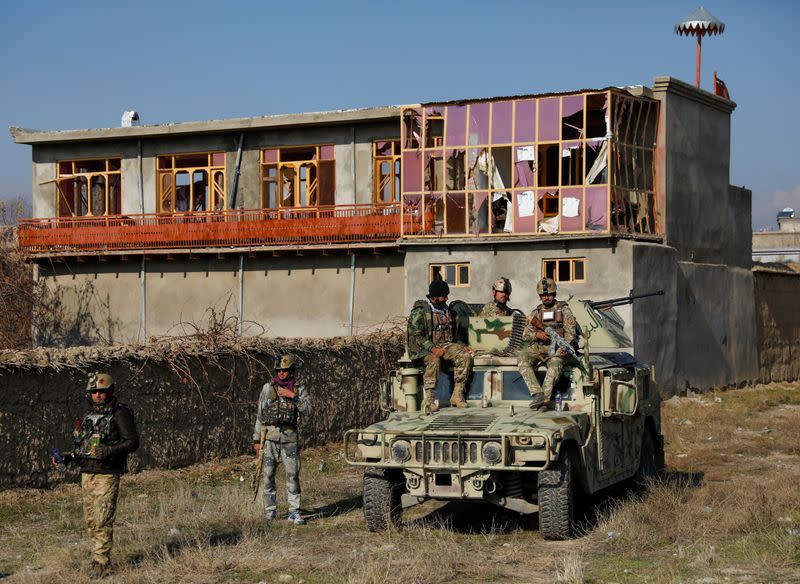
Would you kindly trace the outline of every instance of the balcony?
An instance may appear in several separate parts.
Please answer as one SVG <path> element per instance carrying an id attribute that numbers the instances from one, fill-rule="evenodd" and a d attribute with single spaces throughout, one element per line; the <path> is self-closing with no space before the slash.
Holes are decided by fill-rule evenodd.
<path id="1" fill-rule="evenodd" d="M 67 254 L 77 252 L 92 252 L 256 246 L 386 242 L 398 239 L 402 233 L 399 203 L 380 205 L 357 205 L 303 208 L 264 209 L 91 217 L 68 217 L 25 219 L 19 221 L 19 249 L 32 254 Z"/>

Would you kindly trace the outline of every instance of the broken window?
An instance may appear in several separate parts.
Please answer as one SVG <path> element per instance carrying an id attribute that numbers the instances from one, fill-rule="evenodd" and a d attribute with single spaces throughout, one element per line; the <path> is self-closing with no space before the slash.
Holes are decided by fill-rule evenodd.
<path id="1" fill-rule="evenodd" d="M 419 148 L 421 143 L 421 113 L 415 109 L 405 109 L 403 112 L 402 135 L 403 147 L 406 149 L 412 149 Z"/>
<path id="2" fill-rule="evenodd" d="M 443 146 L 444 134 L 444 119 L 443 110 L 439 108 L 425 108 L 425 147 L 427 148 Z"/>
<path id="3" fill-rule="evenodd" d="M 442 191 L 444 188 L 444 166 L 443 151 L 439 150 L 426 151 L 424 157 L 424 189 L 426 192 L 437 191 Z"/>
<path id="4" fill-rule="evenodd" d="M 465 189 L 466 179 L 465 159 L 466 157 L 465 150 L 461 149 L 455 150 L 447 150 L 446 173 L 446 189 L 452 191 L 462 191 Z"/>
<path id="5" fill-rule="evenodd" d="M 157 156 L 159 194 L 158 199 L 158 212 L 164 213 L 217 210 L 226 209 L 225 186 L 225 152 L 197 153 Z M 215 177 L 212 185 L 209 179 L 210 175 Z"/>
<path id="6" fill-rule="evenodd" d="M 561 150 L 561 185 L 580 185 L 584 183 L 583 170 L 583 152 L 581 143 L 562 143 Z"/>
<path id="7" fill-rule="evenodd" d="M 561 100 L 561 140 L 571 140 L 580 139 L 583 137 L 584 95 L 574 95 L 572 96 L 564 96 Z"/>
<path id="8" fill-rule="evenodd" d="M 563 259 L 546 259 L 542 260 L 542 277 L 552 279 L 559 283 L 564 282 L 586 282 L 586 277 L 585 273 L 586 265 L 586 258 L 567 258 Z"/>
<path id="9" fill-rule="evenodd" d="M 66 217 L 75 216 L 107 216 L 121 213 L 121 158 L 62 161 L 57 163 L 58 175 L 56 182 L 58 216 Z"/>
<path id="10" fill-rule="evenodd" d="M 559 144 L 539 144 L 537 156 L 538 186 L 542 187 L 547 186 L 558 186 L 559 182 L 559 165 L 560 155 Z"/>
<path id="11" fill-rule="evenodd" d="M 608 122 L 607 103 L 607 93 L 600 94 L 588 94 L 586 97 L 586 136 L 588 139 L 595 138 L 604 138 L 608 132 L 607 126 Z"/>
<path id="12" fill-rule="evenodd" d="M 456 287 L 470 287 L 470 263 L 466 262 L 461 263 L 429 264 L 429 281 L 442 280 L 448 283 L 449 286 Z"/>
<path id="13" fill-rule="evenodd" d="M 610 158 L 611 164 L 610 181 L 612 186 L 610 210 L 610 223 L 618 231 L 628 233 L 654 234 L 658 232 L 659 214 L 655 204 L 655 140 L 659 110 L 657 101 L 631 97 L 621 94 L 613 94 L 611 111 L 614 136 Z"/>
<path id="14" fill-rule="evenodd" d="M 335 205 L 335 165 L 333 145 L 308 146 L 270 148 L 261 150 L 262 208 L 320 207 Z"/>
<path id="15" fill-rule="evenodd" d="M 373 203 L 393 203 L 399 201 L 400 197 L 401 158 L 400 141 L 385 140 L 373 142 L 373 166 L 374 180 Z"/>

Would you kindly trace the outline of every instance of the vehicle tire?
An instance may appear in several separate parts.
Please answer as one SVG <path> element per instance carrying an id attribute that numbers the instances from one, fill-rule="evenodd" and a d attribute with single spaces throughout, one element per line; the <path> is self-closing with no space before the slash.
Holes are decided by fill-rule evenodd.
<path id="1" fill-rule="evenodd" d="M 402 492 L 403 483 L 390 475 L 386 469 L 376 468 L 368 468 L 364 470 L 363 483 L 363 506 L 366 525 L 368 530 L 373 532 L 385 530 L 390 526 L 396 527 L 401 523 L 402 511 L 400 500 Z"/>
<path id="2" fill-rule="evenodd" d="M 657 478 L 661 470 L 653 436 L 651 430 L 645 429 L 642 440 L 639 465 L 636 473 L 633 478 L 634 486 L 639 490 L 645 490 L 649 482 Z"/>
<path id="3" fill-rule="evenodd" d="M 562 449 L 561 456 L 547 469 L 538 473 L 539 530 L 543 538 L 547 540 L 563 540 L 575 537 L 576 533 L 575 506 L 576 483 L 574 474 L 575 468 L 574 456 L 571 449 Z"/>

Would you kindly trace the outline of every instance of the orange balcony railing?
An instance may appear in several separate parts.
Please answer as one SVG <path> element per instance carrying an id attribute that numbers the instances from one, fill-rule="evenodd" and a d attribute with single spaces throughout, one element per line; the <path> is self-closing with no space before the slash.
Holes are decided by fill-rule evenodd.
<path id="1" fill-rule="evenodd" d="M 266 209 L 131 215 L 96 217 L 67 217 L 19 220 L 19 246 L 22 250 L 35 253 L 83 251 L 133 250 L 272 245 L 277 244 L 313 244 L 392 241 L 401 236 L 401 217 L 399 204 L 358 205 L 305 208 Z"/>

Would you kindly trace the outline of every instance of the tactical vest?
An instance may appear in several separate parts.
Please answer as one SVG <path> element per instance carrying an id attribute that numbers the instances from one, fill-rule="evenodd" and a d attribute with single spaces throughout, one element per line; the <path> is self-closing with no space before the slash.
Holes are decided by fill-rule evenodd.
<path id="1" fill-rule="evenodd" d="M 551 308 L 545 308 L 541 303 L 535 310 L 535 315 L 541 320 L 545 327 L 552 327 L 562 338 L 564 335 L 564 324 L 563 307 L 567 304 L 564 302 L 556 302 Z"/>
<path id="2" fill-rule="evenodd" d="M 297 426 L 298 412 L 295 402 L 279 398 L 272 401 L 268 407 L 262 409 L 260 422 L 264 426 L 274 426 L 278 427 L 293 426 Z"/>
<path id="3" fill-rule="evenodd" d="M 435 345 L 441 347 L 446 344 L 453 342 L 453 331 L 452 320 L 449 311 L 444 313 L 444 314 L 433 312 L 433 331 L 432 340 Z"/>
<path id="4" fill-rule="evenodd" d="M 84 458 L 97 459 L 96 446 L 110 446 L 119 442 L 121 438 L 113 422 L 114 411 L 99 413 L 91 412 L 85 415 L 83 419 L 77 421 L 74 436 L 75 454 Z"/>

